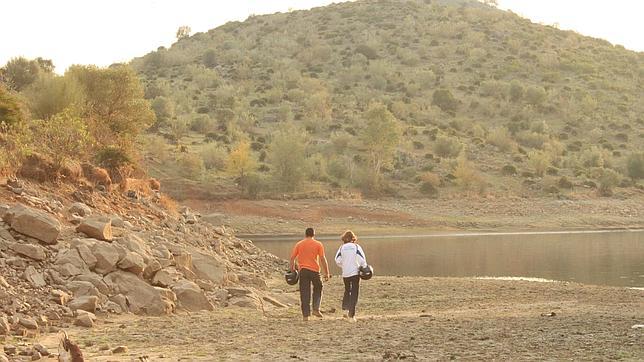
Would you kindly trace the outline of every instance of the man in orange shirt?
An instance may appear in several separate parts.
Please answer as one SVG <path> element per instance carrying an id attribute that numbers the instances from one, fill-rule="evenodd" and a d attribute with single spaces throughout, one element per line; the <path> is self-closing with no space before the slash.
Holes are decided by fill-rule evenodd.
<path id="1" fill-rule="evenodd" d="M 311 311 L 311 283 L 313 286 L 313 315 L 322 318 L 323 316 L 320 311 L 320 307 L 323 287 L 320 277 L 320 263 L 324 272 L 324 280 L 328 281 L 330 275 L 327 261 L 322 243 L 314 239 L 315 233 L 313 228 L 307 228 L 305 232 L 305 238 L 297 243 L 293 249 L 290 260 L 290 269 L 292 272 L 295 268 L 295 259 L 297 259 L 299 267 L 299 282 L 301 303 L 301 307 L 304 321 L 308 321 Z"/>

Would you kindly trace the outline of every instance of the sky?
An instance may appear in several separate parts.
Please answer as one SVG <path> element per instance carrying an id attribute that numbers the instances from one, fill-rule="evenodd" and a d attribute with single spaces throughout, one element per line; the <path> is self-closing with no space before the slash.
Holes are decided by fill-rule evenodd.
<path id="1" fill-rule="evenodd" d="M 134 57 L 141 56 L 161 46 L 170 46 L 175 40 L 176 29 L 184 25 L 190 26 L 193 32 L 202 32 L 234 20 L 242 21 L 252 14 L 263 14 L 328 5 L 334 1 L 320 0 L 122 0 L 5 0 L 2 5 L 3 16 L 0 22 L 0 65 L 4 65 L 11 57 L 22 56 L 29 58 L 41 57 L 52 60 L 56 66 L 56 72 L 61 73 L 71 64 L 93 64 L 104 66 L 117 62 L 126 62 Z M 574 30 L 582 34 L 605 39 L 633 50 L 644 51 L 644 22 L 640 19 L 644 11 L 644 0 L 498 0 L 499 8 L 508 9 L 535 22 L 546 24 L 557 23 L 560 29 Z"/>

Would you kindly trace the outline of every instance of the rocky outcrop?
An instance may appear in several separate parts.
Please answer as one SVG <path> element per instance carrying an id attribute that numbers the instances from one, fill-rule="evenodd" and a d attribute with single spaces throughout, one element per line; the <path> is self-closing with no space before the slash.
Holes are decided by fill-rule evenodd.
<path id="1" fill-rule="evenodd" d="M 79 296 L 81 297 L 76 297 L 70 301 L 67 305 L 72 311 L 81 310 L 93 313 L 95 313 L 99 303 L 99 298 L 96 296 Z"/>
<path id="2" fill-rule="evenodd" d="M 19 254 L 25 256 L 29 258 L 37 261 L 41 261 L 45 260 L 47 256 L 46 254 L 46 250 L 42 247 L 38 245 L 29 244 L 16 242 L 10 245 L 10 249 Z"/>
<path id="3" fill-rule="evenodd" d="M 61 225 L 58 220 L 45 212 L 27 207 L 21 204 L 19 204 L 6 211 L 3 218 L 11 227 L 15 231 L 22 234 L 39 240 L 47 244 L 55 244 L 58 237 L 61 231 Z"/>
<path id="4" fill-rule="evenodd" d="M 115 271 L 105 277 L 105 282 L 114 294 L 122 294 L 127 300 L 127 307 L 130 312 L 138 314 L 163 315 L 171 313 L 174 309 L 174 303 L 166 298 L 156 289 L 135 275 L 124 271 Z"/>

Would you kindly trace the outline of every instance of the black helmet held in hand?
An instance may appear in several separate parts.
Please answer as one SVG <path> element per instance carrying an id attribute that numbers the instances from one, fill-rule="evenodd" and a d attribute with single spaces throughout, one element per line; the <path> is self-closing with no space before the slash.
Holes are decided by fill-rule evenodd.
<path id="1" fill-rule="evenodd" d="M 365 267 L 360 267 L 359 270 L 359 277 L 364 280 L 368 280 L 372 278 L 373 274 L 373 270 L 372 266 L 368 265 Z"/>
<path id="2" fill-rule="evenodd" d="M 292 270 L 294 271 L 287 271 L 285 274 L 285 279 L 288 285 L 294 285 L 298 283 L 299 279 L 299 274 L 297 270 Z"/>

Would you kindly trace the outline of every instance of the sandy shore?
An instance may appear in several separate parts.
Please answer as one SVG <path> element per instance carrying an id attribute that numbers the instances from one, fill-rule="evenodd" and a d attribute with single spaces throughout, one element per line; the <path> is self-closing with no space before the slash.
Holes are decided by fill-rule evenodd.
<path id="1" fill-rule="evenodd" d="M 326 284 L 322 308 L 327 317 L 306 322 L 301 321 L 299 306 L 295 303 L 286 308 L 258 311 L 234 307 L 208 312 L 159 317 L 120 316 L 106 318 L 93 330 L 72 328 L 67 332 L 83 346 L 84 353 L 92 360 L 137 360 L 146 356 L 151 360 L 297 360 L 470 359 L 480 360 L 571 359 L 575 360 L 606 359 L 644 360 L 644 329 L 631 327 L 644 322 L 644 291 L 612 287 L 589 286 L 574 283 L 486 280 L 467 278 L 411 278 L 377 277 L 362 284 L 357 323 L 352 324 L 343 319 L 338 309 L 342 291 L 340 278 L 334 277 Z M 284 290 L 285 300 L 297 301 L 297 290 L 276 279 L 271 288 Z M 129 351 L 114 356 L 106 349 L 126 345 Z M 55 340 L 51 334 L 40 339 L 53 349 Z"/>

